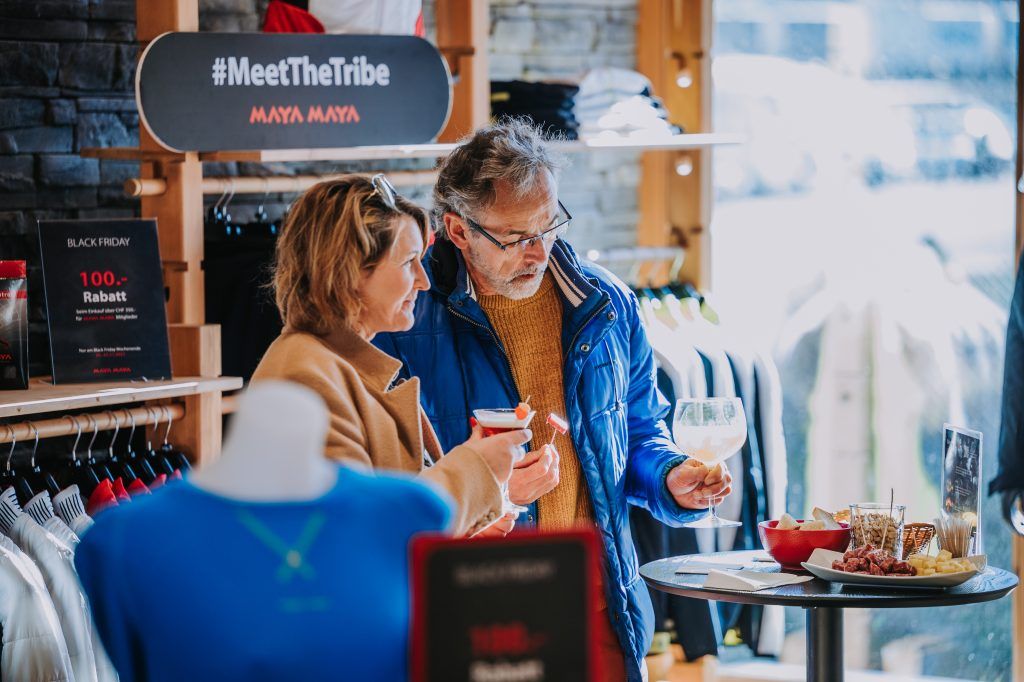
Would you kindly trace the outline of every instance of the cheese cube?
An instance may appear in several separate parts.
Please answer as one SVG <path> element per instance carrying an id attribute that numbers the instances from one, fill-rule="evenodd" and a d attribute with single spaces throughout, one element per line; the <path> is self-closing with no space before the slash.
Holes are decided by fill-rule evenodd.
<path id="1" fill-rule="evenodd" d="M 787 513 L 784 513 L 777 524 L 776 528 L 780 530 L 790 530 L 797 529 L 799 525 L 793 517 Z"/>

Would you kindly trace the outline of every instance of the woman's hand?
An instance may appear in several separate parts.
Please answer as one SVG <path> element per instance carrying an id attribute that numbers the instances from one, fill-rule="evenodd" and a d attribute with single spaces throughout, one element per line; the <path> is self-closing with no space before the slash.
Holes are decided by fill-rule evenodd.
<path id="1" fill-rule="evenodd" d="M 529 442 L 532 437 L 532 433 L 530 429 L 517 430 L 484 437 L 482 427 L 474 423 L 471 437 L 466 443 L 483 458 L 500 484 L 505 484 L 511 476 L 515 463 L 523 459 L 525 452 L 523 445 Z"/>
<path id="2" fill-rule="evenodd" d="M 517 515 L 512 512 L 500 518 L 499 520 L 470 537 L 475 538 L 496 538 L 505 537 L 514 527 Z"/>

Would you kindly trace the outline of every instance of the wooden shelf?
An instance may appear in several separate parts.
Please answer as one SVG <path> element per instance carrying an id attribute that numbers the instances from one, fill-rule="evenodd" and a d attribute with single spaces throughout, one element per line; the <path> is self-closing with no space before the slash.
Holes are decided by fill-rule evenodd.
<path id="1" fill-rule="evenodd" d="M 144 382 L 120 382 L 53 385 L 48 378 L 31 380 L 29 390 L 0 391 L 0 418 L 62 411 L 67 410 L 140 403 L 146 401 L 241 389 L 243 382 L 242 378 L 232 377 L 205 378 L 201 377 L 181 377 L 169 380 Z"/>
<path id="2" fill-rule="evenodd" d="M 80 152 L 80 156 L 87 158 L 93 158 L 118 161 L 171 162 L 180 162 L 186 160 L 186 154 L 164 150 L 144 150 L 134 147 L 111 147 L 107 148 L 83 148 Z"/>
<path id="3" fill-rule="evenodd" d="M 199 160 L 206 162 L 244 162 L 267 163 L 274 162 L 383 160 L 443 157 L 455 149 L 456 144 L 422 144 L 416 145 L 376 146 L 341 148 L 277 150 L 225 151 L 199 153 Z M 714 133 L 699 133 L 642 141 L 631 139 L 571 141 L 550 143 L 553 148 L 564 153 L 578 153 L 608 149 L 620 151 L 666 151 L 704 148 L 719 145 L 741 144 L 744 140 L 742 135 Z M 145 151 L 131 148 L 91 148 L 83 150 L 82 155 L 92 158 L 151 161 L 184 158 L 182 154 Z"/>

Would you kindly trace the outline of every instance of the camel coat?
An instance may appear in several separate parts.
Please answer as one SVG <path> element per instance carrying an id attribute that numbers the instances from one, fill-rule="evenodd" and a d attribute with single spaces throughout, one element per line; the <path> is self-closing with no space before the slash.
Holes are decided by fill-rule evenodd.
<path id="1" fill-rule="evenodd" d="M 325 453 L 330 458 L 363 467 L 412 473 L 446 493 L 455 503 L 454 534 L 471 534 L 489 525 L 501 515 L 502 497 L 499 484 L 489 466 L 471 446 L 460 445 L 444 456 L 434 431 L 419 405 L 419 378 L 394 383 L 402 363 L 372 345 L 349 328 L 340 328 L 323 337 L 287 329 L 270 346 L 252 377 L 253 382 L 268 379 L 292 381 L 311 388 L 325 401 L 330 417 Z M 434 463 L 426 467 L 425 453 Z"/>

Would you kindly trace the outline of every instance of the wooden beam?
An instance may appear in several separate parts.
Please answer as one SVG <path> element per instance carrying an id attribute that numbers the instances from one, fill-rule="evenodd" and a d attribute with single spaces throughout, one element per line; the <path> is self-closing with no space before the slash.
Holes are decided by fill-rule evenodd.
<path id="1" fill-rule="evenodd" d="M 204 282 L 202 270 L 204 225 L 203 218 L 202 167 L 196 154 L 188 153 L 185 161 L 178 163 L 143 163 L 141 169 L 142 178 L 164 180 L 166 188 L 162 194 L 141 197 L 141 217 L 157 219 L 161 259 L 179 264 L 173 269 L 165 269 L 165 285 L 169 291 L 167 309 L 168 323 L 203 324 L 205 315 Z M 148 137 L 143 130 L 139 137 Z"/>
<path id="2" fill-rule="evenodd" d="M 446 126 L 438 138 L 439 142 L 453 142 L 487 124 L 490 117 L 490 91 L 488 62 L 489 26 L 489 9 L 487 0 L 438 0 L 436 5 L 437 45 L 445 56 L 455 80 L 453 90 L 451 114 Z"/>
<path id="3" fill-rule="evenodd" d="M 712 25 L 711 0 L 640 0 L 638 7 L 637 62 L 639 70 L 651 79 L 655 91 L 665 102 L 671 121 L 683 128 L 684 133 L 704 134 L 711 126 L 710 109 L 710 58 Z M 707 149 L 684 150 L 645 153 L 642 160 L 643 178 L 640 188 L 641 219 L 638 228 L 638 242 L 642 245 L 681 245 L 688 250 L 680 278 L 706 288 L 710 283 L 710 257 L 711 157 Z M 676 79 L 684 69 L 693 81 L 688 87 L 681 87 Z M 686 169 L 683 175 L 676 171 Z"/>
<path id="4" fill-rule="evenodd" d="M 219 452 L 222 438 L 222 397 L 219 392 L 185 397 L 185 417 L 174 426 L 175 444 L 188 454 L 193 463 L 203 463 Z M 221 375 L 221 342 L 219 325 L 169 325 L 169 335 L 173 372 L 202 376 L 215 377 Z"/>
<path id="5" fill-rule="evenodd" d="M 143 44 L 147 43 L 164 33 L 170 31 L 199 31 L 199 25 L 198 0 L 136 0 L 136 31 L 137 41 Z"/>

